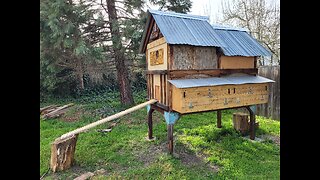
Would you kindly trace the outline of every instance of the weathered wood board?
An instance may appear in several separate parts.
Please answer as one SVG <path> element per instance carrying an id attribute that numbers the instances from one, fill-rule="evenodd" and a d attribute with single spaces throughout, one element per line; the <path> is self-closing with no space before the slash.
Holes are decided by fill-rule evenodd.
<path id="1" fill-rule="evenodd" d="M 173 70 L 181 70 L 200 69 L 213 69 L 217 68 L 217 59 L 216 48 L 214 47 L 201 47 L 185 45 L 174 45 L 169 47 L 173 49 L 174 54 L 173 55 L 173 60 L 171 68 Z"/>
<path id="2" fill-rule="evenodd" d="M 230 85 L 208 86 L 204 87 L 184 88 L 180 89 L 173 86 L 172 91 L 172 109 L 182 114 L 185 113 L 197 112 L 213 110 L 244 106 L 267 103 L 269 94 L 269 83 L 262 83 L 260 84 L 250 84 L 234 85 Z"/>

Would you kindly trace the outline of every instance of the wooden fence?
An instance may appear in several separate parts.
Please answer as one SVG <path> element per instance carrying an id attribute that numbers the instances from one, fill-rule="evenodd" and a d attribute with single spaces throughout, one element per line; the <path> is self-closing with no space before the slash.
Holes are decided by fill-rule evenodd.
<path id="1" fill-rule="evenodd" d="M 270 89 L 270 94 L 269 99 L 267 104 L 265 104 L 257 105 L 257 115 L 258 115 L 273 119 L 280 120 L 280 67 L 279 65 L 277 66 L 263 66 L 259 67 L 258 72 L 259 75 L 273 80 L 276 82 L 272 83 Z"/>

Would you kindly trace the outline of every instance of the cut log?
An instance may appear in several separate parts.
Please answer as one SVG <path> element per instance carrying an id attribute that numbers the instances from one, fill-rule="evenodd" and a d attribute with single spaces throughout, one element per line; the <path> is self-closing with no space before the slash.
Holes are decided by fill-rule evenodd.
<path id="1" fill-rule="evenodd" d="M 137 110 L 151 104 L 155 104 L 158 100 L 152 99 L 151 100 L 128 109 L 108 117 L 92 123 L 80 128 L 74 130 L 65 134 L 64 134 L 58 138 L 52 143 L 51 150 L 51 155 L 50 166 L 53 172 L 55 172 L 58 170 L 64 170 L 68 168 L 72 165 L 74 159 L 74 155 L 76 146 L 77 137 L 79 133 L 86 131 L 101 124 L 108 122 L 121 117 L 127 114 Z"/>
<path id="2" fill-rule="evenodd" d="M 61 107 L 60 107 L 53 111 L 44 115 L 43 118 L 44 119 L 52 118 L 57 117 L 66 112 L 66 109 L 74 105 L 75 104 L 72 103 L 65 105 Z"/>
<path id="3" fill-rule="evenodd" d="M 74 135 L 74 136 L 63 139 L 57 138 L 51 145 L 51 154 L 50 167 L 53 172 L 60 171 L 67 169 L 73 165 L 74 159 L 74 154 L 75 152 L 77 139 L 78 135 Z"/>
<path id="4" fill-rule="evenodd" d="M 233 113 L 233 126 L 236 130 L 241 132 L 243 134 L 247 133 L 250 128 L 249 123 L 249 115 L 245 113 L 237 112 L 238 113 Z"/>
<path id="5" fill-rule="evenodd" d="M 95 175 L 93 174 L 95 173 L 90 172 L 86 172 L 88 173 L 83 174 L 80 176 L 74 179 L 75 180 L 85 180 L 90 178 Z"/>
<path id="6" fill-rule="evenodd" d="M 53 107 L 48 109 L 47 109 L 43 111 L 42 111 L 41 115 L 44 115 L 49 113 L 57 109 L 59 107 Z"/>
<path id="7" fill-rule="evenodd" d="M 57 105 L 51 105 L 41 108 L 40 109 L 40 114 L 41 114 L 45 111 L 49 109 L 53 109 L 57 107 Z"/>

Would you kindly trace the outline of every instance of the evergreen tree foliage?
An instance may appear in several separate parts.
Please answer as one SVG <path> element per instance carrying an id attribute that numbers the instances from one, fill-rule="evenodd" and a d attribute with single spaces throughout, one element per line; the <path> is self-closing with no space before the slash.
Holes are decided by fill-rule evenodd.
<path id="1" fill-rule="evenodd" d="M 150 0 L 151 3 L 155 5 L 159 5 L 159 10 L 165 10 L 172 11 L 180 13 L 185 13 L 190 12 L 191 6 L 192 8 L 192 4 L 191 0 Z"/>

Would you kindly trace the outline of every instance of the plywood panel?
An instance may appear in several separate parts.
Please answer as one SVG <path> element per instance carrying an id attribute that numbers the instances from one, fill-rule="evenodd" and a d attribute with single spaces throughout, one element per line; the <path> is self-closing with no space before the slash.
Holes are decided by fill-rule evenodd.
<path id="1" fill-rule="evenodd" d="M 147 65 L 148 69 L 146 70 L 166 70 L 167 68 L 167 44 L 165 43 L 160 45 L 159 45 L 151 48 L 147 50 L 147 55 L 148 61 Z M 160 51 L 164 52 L 162 53 L 163 55 L 161 59 L 163 59 L 163 63 L 159 64 L 155 64 L 151 63 L 151 57 L 153 57 L 151 53 L 155 53 L 156 51 L 160 52 Z"/>
<path id="2" fill-rule="evenodd" d="M 239 69 L 250 68 L 254 68 L 254 57 L 250 57 L 234 56 L 221 56 L 220 59 L 220 65 L 221 69 Z"/>
<path id="3" fill-rule="evenodd" d="M 173 45 L 169 47 L 171 48 L 173 53 L 172 57 L 171 68 L 173 70 L 181 70 L 200 69 L 213 69 L 217 68 L 217 61 L 216 48 L 214 47 L 201 47 L 185 45 Z"/>
<path id="4" fill-rule="evenodd" d="M 165 38 L 163 37 L 159 39 L 152 42 L 147 45 L 147 49 L 149 49 L 163 44 L 166 43 Z"/>
<path id="5" fill-rule="evenodd" d="M 177 111 L 179 112 L 181 112 L 177 110 L 181 110 L 182 106 L 182 99 L 183 95 L 181 89 L 179 89 L 174 86 L 170 84 L 170 85 L 172 88 L 172 94 L 171 98 L 172 98 L 170 102 L 171 102 L 172 106 L 172 109 Z"/>
<path id="6" fill-rule="evenodd" d="M 173 88 L 172 106 L 173 110 L 183 113 L 198 112 L 212 110 L 243 106 L 250 105 L 268 103 L 269 90 L 267 82 L 262 84 L 252 84 L 234 85 L 212 86 L 192 88 L 187 88 L 181 89 Z"/>

